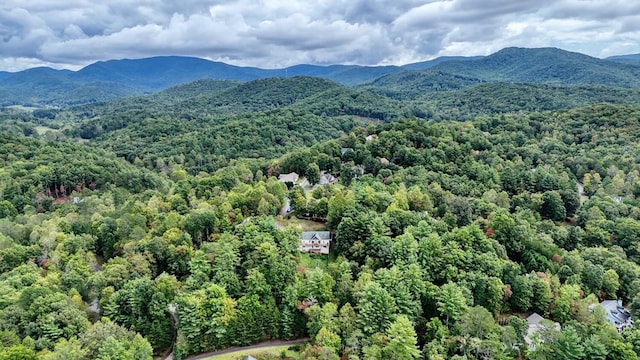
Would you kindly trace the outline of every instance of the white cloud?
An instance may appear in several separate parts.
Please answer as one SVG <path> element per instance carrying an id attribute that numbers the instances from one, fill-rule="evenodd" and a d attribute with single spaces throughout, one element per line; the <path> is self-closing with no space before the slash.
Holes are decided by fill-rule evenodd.
<path id="1" fill-rule="evenodd" d="M 428 59 L 441 55 L 468 55 L 487 54 L 508 46 L 555 46 L 596 56 L 640 52 L 640 2 L 633 0 L 518 0 L 421 0 L 321 0 L 317 1 L 295 0 L 106 0 L 97 4 L 91 0 L 52 1 L 48 0 L 4 0 L 0 6 L 0 69 L 19 69 L 41 64 L 59 67 L 76 67 L 96 61 L 117 58 L 136 58 L 157 55 L 182 55 L 203 57 L 244 65 L 275 67 L 304 63 L 318 63 L 397 64 Z"/>

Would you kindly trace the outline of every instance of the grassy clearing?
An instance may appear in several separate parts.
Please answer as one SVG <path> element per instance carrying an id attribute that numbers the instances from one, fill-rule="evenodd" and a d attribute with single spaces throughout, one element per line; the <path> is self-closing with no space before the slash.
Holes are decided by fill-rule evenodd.
<path id="1" fill-rule="evenodd" d="M 40 135 L 44 135 L 47 131 L 51 131 L 55 133 L 60 131 L 59 129 L 55 129 L 45 126 L 44 126 L 39 125 L 35 127 L 35 129 L 39 136 Z"/>
<path id="2" fill-rule="evenodd" d="M 39 108 L 36 107 L 32 107 L 20 105 L 10 105 L 5 107 L 8 109 L 12 109 L 22 111 L 33 111 Z"/>
<path id="3" fill-rule="evenodd" d="M 321 255 L 308 253 L 300 253 L 298 256 L 299 264 L 303 266 L 304 268 L 309 269 L 320 268 L 326 271 L 329 261 L 330 261 L 329 256 L 325 255 Z"/>
<path id="4" fill-rule="evenodd" d="M 284 351 L 287 357 L 295 357 L 298 353 L 294 351 L 289 349 L 292 345 L 283 345 L 279 346 L 276 346 L 257 349 L 241 350 L 225 354 L 212 356 L 205 359 L 208 360 L 235 360 L 242 359 L 243 356 L 251 355 L 257 358 L 262 354 L 268 354 L 273 355 L 280 356 Z"/>
<path id="5" fill-rule="evenodd" d="M 317 222 L 309 220 L 299 219 L 294 216 L 288 219 L 288 224 L 293 224 L 297 226 L 301 231 L 322 231 L 327 230 L 326 224 L 321 222 Z"/>

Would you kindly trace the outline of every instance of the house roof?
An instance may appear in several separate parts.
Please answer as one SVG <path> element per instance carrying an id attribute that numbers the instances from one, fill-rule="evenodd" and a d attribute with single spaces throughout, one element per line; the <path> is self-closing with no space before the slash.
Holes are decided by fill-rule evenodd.
<path id="1" fill-rule="evenodd" d="M 297 173 L 293 172 L 286 174 L 280 174 L 278 178 L 279 181 L 284 182 L 290 182 L 294 183 L 298 181 L 299 177 L 299 176 Z"/>
<path id="2" fill-rule="evenodd" d="M 301 235 L 301 239 L 304 240 L 330 240 L 331 238 L 331 233 L 328 231 L 309 231 L 307 232 L 303 232 Z"/>
<path id="3" fill-rule="evenodd" d="M 329 173 L 322 173 L 320 179 L 319 183 L 322 185 L 328 184 L 335 181 L 336 179 L 334 176 Z"/>
<path id="4" fill-rule="evenodd" d="M 349 151 L 353 151 L 353 148 L 347 148 L 343 147 L 339 150 L 341 151 L 341 155 L 343 155 L 347 152 Z"/>
<path id="5" fill-rule="evenodd" d="M 552 323 L 554 327 L 558 330 L 562 329 L 561 328 L 560 324 L 547 319 L 536 313 L 532 313 L 527 319 L 528 325 L 527 333 L 524 340 L 531 347 L 535 346 L 532 341 L 534 334 L 540 330 L 543 326 L 542 321 L 546 321 L 550 324 Z"/>
<path id="6" fill-rule="evenodd" d="M 625 323 L 631 316 L 628 310 L 623 307 L 620 300 L 605 300 L 600 303 L 600 306 L 602 306 L 610 322 L 621 324 Z"/>
<path id="7" fill-rule="evenodd" d="M 536 313 L 533 313 L 526 319 L 529 325 L 536 325 L 541 321 L 545 319 L 540 315 Z"/>

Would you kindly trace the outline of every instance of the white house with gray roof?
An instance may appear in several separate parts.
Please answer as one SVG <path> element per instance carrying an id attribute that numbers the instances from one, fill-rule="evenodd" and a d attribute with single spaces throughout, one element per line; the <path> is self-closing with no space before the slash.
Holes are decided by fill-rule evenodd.
<path id="1" fill-rule="evenodd" d="M 302 252 L 320 254 L 326 255 L 330 253 L 329 252 L 331 241 L 331 233 L 328 231 L 309 231 L 305 232 L 302 232 L 300 240 L 299 251 Z"/>
<path id="2" fill-rule="evenodd" d="M 525 336 L 525 341 L 530 349 L 535 348 L 535 344 L 533 340 L 535 334 L 545 326 L 545 321 L 549 325 L 554 326 L 558 331 L 561 328 L 559 323 L 546 319 L 537 313 L 533 313 L 526 319 L 528 324 L 528 328 L 527 333 Z"/>

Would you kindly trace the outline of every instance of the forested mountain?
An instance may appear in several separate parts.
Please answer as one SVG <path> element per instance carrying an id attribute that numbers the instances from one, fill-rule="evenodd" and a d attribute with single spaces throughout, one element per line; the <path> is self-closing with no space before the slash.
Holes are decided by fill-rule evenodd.
<path id="1" fill-rule="evenodd" d="M 22 212 L 26 206 L 36 205 L 43 210 L 50 210 L 54 199 L 65 198 L 73 192 L 88 189 L 105 189 L 111 186 L 121 187 L 130 191 L 140 192 L 146 189 L 160 189 L 164 188 L 162 177 L 157 174 L 136 167 L 104 150 L 65 142 L 45 142 L 0 132 L 0 192 L 4 200 L 9 201 L 17 211 Z"/>
<path id="2" fill-rule="evenodd" d="M 192 134 L 173 136 L 178 120 L 149 118 L 120 130 L 131 131 L 149 121 L 154 142 L 135 143 L 141 132 L 119 144 L 129 144 L 140 155 L 129 164 L 109 153 L 84 144 L 35 140 L 20 136 L 1 135 L 0 214 L 0 359 L 149 359 L 171 347 L 176 360 L 205 351 L 275 339 L 310 338 L 308 343 L 286 353 L 293 359 L 557 359 L 638 359 L 640 330 L 632 327 L 618 333 L 598 304 L 601 300 L 621 298 L 635 316 L 640 316 L 640 201 L 640 144 L 640 107 L 603 104 L 570 110 L 481 116 L 464 122 L 401 120 L 388 123 L 354 125 L 335 131 L 314 115 L 285 108 L 249 114 L 250 122 L 231 119 L 210 128 L 192 122 Z M 278 142 L 278 130 L 315 138 L 259 160 L 240 159 L 189 175 L 185 168 L 204 151 L 186 152 L 185 144 L 248 152 L 250 141 Z M 324 219 L 324 226 L 336 234 L 330 256 L 322 258 L 299 253 L 300 220 L 294 217 Z M 340 180 L 311 190 L 278 182 L 275 177 L 294 170 L 313 184 L 319 181 L 320 171 L 328 171 Z M 534 312 L 550 320 L 529 338 L 526 316 Z M 138 167 L 154 157 L 167 177 Z M 216 135 L 249 133 L 244 140 L 221 138 Z M 294 211 L 287 219 L 278 216 L 289 201 Z M 280 355 L 255 354 L 261 360 Z"/>
<path id="3" fill-rule="evenodd" d="M 89 83 L 71 78 L 73 73 L 67 70 L 56 70 L 42 67 L 30 69 L 18 73 L 8 74 L 0 79 L 0 106 L 17 104 L 22 105 L 71 105 L 112 99 L 138 93 L 137 89 L 121 84 L 110 82 L 94 81 Z"/>
<path id="4" fill-rule="evenodd" d="M 636 65 L 640 65 L 640 54 L 631 54 L 627 55 L 624 55 L 612 56 L 605 59 L 609 60 L 624 63 L 634 64 Z"/>
<path id="5" fill-rule="evenodd" d="M 140 161 L 148 167 L 164 171 L 170 170 L 165 163 L 181 160 L 188 171 L 195 174 L 201 171 L 213 171 L 227 165 L 231 159 L 243 158 L 257 158 L 268 159 L 279 156 L 294 148 L 309 146 L 321 141 L 338 137 L 349 132 L 357 125 L 363 125 L 367 121 L 344 117 L 323 118 L 308 112 L 292 109 L 279 109 L 269 111 L 219 117 L 176 118 L 165 116 L 145 117 L 120 129 L 116 129 L 98 136 L 92 142 L 100 146 L 111 150 L 130 161 Z M 100 132 L 94 128 L 96 123 L 90 122 L 79 129 L 80 135 L 89 136 Z"/>
<path id="6" fill-rule="evenodd" d="M 249 81 L 264 78 L 296 76 L 301 75 L 325 78 L 348 85 L 354 85 L 370 81 L 378 77 L 401 69 L 393 66 L 371 67 L 344 65 L 325 66 L 299 65 L 284 69 L 262 69 L 250 67 L 240 67 L 198 58 L 167 56 L 131 60 L 129 59 L 104 61 L 92 64 L 76 72 L 46 68 L 36 68 L 14 73 L 4 73 L 0 78 L 0 104 L 5 105 L 19 104 L 24 105 L 45 105 L 62 106 L 115 99 L 123 96 L 155 92 L 180 84 L 207 78 L 238 81 Z"/>
<path id="7" fill-rule="evenodd" d="M 239 84 L 238 82 L 228 80 L 208 79 L 203 79 L 192 82 L 177 85 L 161 91 L 148 97 L 154 99 L 163 100 L 167 102 L 175 103 L 179 101 L 186 100 L 198 96 L 204 96 L 208 94 L 212 94 L 235 86 Z"/>
<path id="8" fill-rule="evenodd" d="M 485 56 L 471 56 L 467 57 L 463 56 L 443 56 L 431 60 L 403 65 L 402 68 L 406 70 L 425 70 L 430 68 L 443 62 L 450 61 L 460 61 L 475 60 L 483 58 Z"/>
<path id="9" fill-rule="evenodd" d="M 448 73 L 473 77 L 486 81 L 545 83 L 558 84 L 581 85 L 587 84 L 592 85 L 596 84 L 615 87 L 636 88 L 640 87 L 640 66 L 619 63 L 595 58 L 585 55 L 553 48 L 528 49 L 524 48 L 506 48 L 496 53 L 477 60 L 467 61 L 454 61 L 444 62 L 433 67 L 432 69 Z"/>
<path id="10" fill-rule="evenodd" d="M 102 61 L 87 66 L 79 71 L 57 70 L 46 68 L 36 68 L 14 73 L 0 73 L 0 105 L 64 106 L 110 100 L 129 95 L 157 92 L 172 86 L 207 78 L 238 81 L 249 81 L 263 78 L 297 76 L 313 76 L 327 79 L 349 86 L 365 84 L 387 75 L 409 70 L 435 69 L 435 74 L 447 73 L 488 82 L 532 82 L 539 83 L 600 85 L 622 87 L 638 87 L 640 83 L 640 68 L 632 55 L 613 58 L 621 61 L 601 60 L 584 55 L 551 48 L 531 49 L 508 48 L 486 57 L 442 57 L 427 61 L 401 66 L 372 66 L 338 65 L 325 66 L 309 65 L 298 65 L 283 69 L 263 69 L 251 67 L 241 67 L 197 58 L 173 56 Z M 460 84 L 454 79 L 452 84 L 438 82 L 440 88 L 454 88 Z"/>
<path id="11" fill-rule="evenodd" d="M 436 92 L 441 91 L 456 90 L 483 83 L 481 79 L 437 71 L 428 70 L 424 71 L 405 71 L 381 77 L 372 82 L 360 87 L 399 100 L 414 99 L 426 93 Z"/>
<path id="12" fill-rule="evenodd" d="M 457 119 L 461 120 L 470 119 L 478 115 L 568 109 L 601 103 L 624 104 L 640 106 L 640 89 L 628 89 L 586 85 L 574 86 L 564 86 L 541 84 L 489 83 L 470 87 L 459 90 L 433 93 L 424 93 L 412 101 L 414 113 L 422 117 L 440 120 L 445 119 Z"/>
<path id="13" fill-rule="evenodd" d="M 178 104 L 177 108 L 205 109 L 213 113 L 238 113 L 262 111 L 289 106 L 296 102 L 315 95 L 324 91 L 345 87 L 337 83 L 319 78 L 302 76 L 288 78 L 274 78 L 262 79 L 244 83 L 238 85 L 213 94 L 194 97 Z"/>

